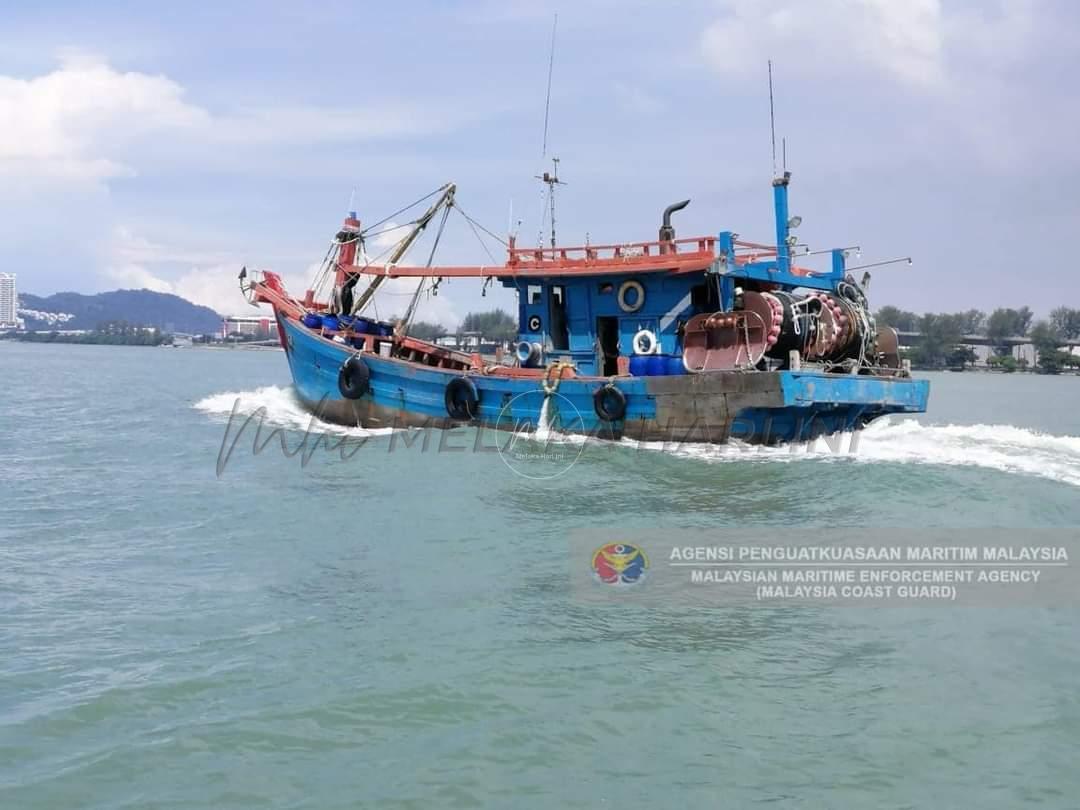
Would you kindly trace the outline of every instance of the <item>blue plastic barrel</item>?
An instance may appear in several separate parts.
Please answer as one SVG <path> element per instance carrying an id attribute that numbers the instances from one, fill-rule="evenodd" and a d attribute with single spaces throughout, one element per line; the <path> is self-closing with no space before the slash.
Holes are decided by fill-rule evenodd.
<path id="1" fill-rule="evenodd" d="M 353 319 L 353 330 L 359 333 L 368 333 L 371 328 L 371 322 L 366 318 L 358 316 Z"/>
<path id="2" fill-rule="evenodd" d="M 647 374 L 650 376 L 663 376 L 667 374 L 667 358 L 665 355 L 656 354 L 648 356 L 647 365 Z"/>
<path id="3" fill-rule="evenodd" d="M 649 355 L 634 355 L 630 357 L 629 366 L 630 374 L 634 376 L 645 376 L 649 374 L 648 367 Z"/>
<path id="4" fill-rule="evenodd" d="M 681 354 L 666 356 L 666 375 L 682 375 L 687 373 L 683 363 L 683 359 Z"/>
<path id="5" fill-rule="evenodd" d="M 392 323 L 380 322 L 378 325 L 378 335 L 385 337 L 392 337 L 394 328 Z"/>
<path id="6" fill-rule="evenodd" d="M 322 325 L 324 329 L 335 331 L 339 328 L 338 318 L 332 315 L 327 315 L 322 317 Z"/>
<path id="7" fill-rule="evenodd" d="M 337 318 L 340 327 L 344 328 L 352 326 L 354 323 L 354 317 L 347 315 L 338 315 Z"/>
<path id="8" fill-rule="evenodd" d="M 322 325 L 322 317 L 318 314 L 308 312 L 302 318 L 303 325 L 311 329 L 319 329 Z"/>

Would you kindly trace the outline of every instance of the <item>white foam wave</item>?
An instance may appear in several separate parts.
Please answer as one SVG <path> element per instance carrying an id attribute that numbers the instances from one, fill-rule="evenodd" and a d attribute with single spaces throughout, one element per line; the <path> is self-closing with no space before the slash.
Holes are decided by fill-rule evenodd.
<path id="1" fill-rule="evenodd" d="M 812 442 L 768 447 L 734 442 L 727 444 L 640 442 L 624 438 L 618 445 L 623 448 L 658 452 L 710 462 L 793 462 L 808 459 L 855 463 L 894 463 L 976 467 L 1014 474 L 1030 475 L 1080 487 L 1080 437 L 1053 435 L 1011 425 L 924 425 L 912 419 L 885 418 L 879 419 L 857 434 L 841 434 Z M 248 391 L 214 393 L 194 404 L 195 409 L 226 420 L 235 412 L 243 417 L 265 409 L 265 424 L 298 430 L 312 429 L 340 435 L 367 436 L 391 434 L 391 428 L 370 429 L 350 428 L 317 420 L 300 402 L 291 387 L 268 386 Z M 535 434 L 522 433 L 522 437 L 549 443 L 594 444 L 588 437 L 558 432 L 547 418 L 542 418 Z"/>
<path id="2" fill-rule="evenodd" d="M 545 396 L 541 409 L 533 438 L 537 441 L 545 442 L 551 438 L 554 432 L 550 412 L 550 404 L 551 400 L 550 396 Z"/>
<path id="3" fill-rule="evenodd" d="M 714 462 L 753 461 L 789 462 L 809 459 L 863 463 L 895 463 L 977 467 L 1015 474 L 1032 475 L 1080 487 L 1080 437 L 1052 435 L 1010 425 L 924 425 L 912 419 L 894 420 L 882 417 L 857 434 L 847 433 L 810 442 L 769 447 L 748 445 L 736 442 L 725 445 L 623 441 L 622 445 Z"/>
<path id="4" fill-rule="evenodd" d="M 292 387 L 267 386 L 248 391 L 224 392 L 207 396 L 193 405 L 195 409 L 212 416 L 227 419 L 235 413 L 239 418 L 254 415 L 257 421 L 261 409 L 264 425 L 304 431 L 309 429 L 323 433 L 361 437 L 368 436 L 387 435 L 393 432 L 393 428 L 372 428 L 348 427 L 327 422 L 317 418 L 303 406 Z"/>
<path id="5" fill-rule="evenodd" d="M 882 420 L 870 424 L 859 437 L 854 455 L 856 461 L 875 461 L 973 466 L 1010 473 L 1032 475 L 1080 487 L 1080 437 L 1053 435 L 1010 425 L 923 425 L 913 420 Z"/>

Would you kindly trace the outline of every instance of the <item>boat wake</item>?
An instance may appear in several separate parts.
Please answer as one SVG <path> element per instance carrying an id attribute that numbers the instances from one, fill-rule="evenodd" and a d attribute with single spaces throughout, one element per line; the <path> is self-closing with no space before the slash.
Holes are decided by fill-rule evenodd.
<path id="1" fill-rule="evenodd" d="M 876 421 L 857 434 L 843 434 L 806 443 L 767 447 L 732 443 L 728 445 L 641 443 L 624 440 L 622 444 L 710 461 L 772 461 L 789 462 L 809 459 L 855 463 L 895 463 L 977 467 L 1015 474 L 1031 475 L 1080 487 L 1080 437 L 1052 435 L 1009 425 L 924 425 L 912 419 L 893 420 L 887 417 Z"/>
<path id="2" fill-rule="evenodd" d="M 292 387 L 266 386 L 249 391 L 227 392 L 210 395 L 195 403 L 193 408 L 214 417 L 227 419 L 235 413 L 237 417 L 245 418 L 252 415 L 257 422 L 261 412 L 263 423 L 268 426 L 301 431 L 311 430 L 320 433 L 360 437 L 387 435 L 393 432 L 393 428 L 374 428 L 348 427 L 327 422 L 317 418 L 303 406 Z"/>
<path id="3" fill-rule="evenodd" d="M 885 418 L 879 419 L 857 434 L 843 434 L 810 442 L 769 447 L 733 442 L 726 444 L 639 442 L 623 438 L 620 448 L 658 452 L 710 462 L 793 462 L 807 459 L 845 463 L 892 463 L 974 467 L 1014 474 L 1029 475 L 1080 487 L 1080 437 L 1052 435 L 1010 425 L 924 425 L 912 419 Z M 254 390 L 214 394 L 194 403 L 194 408 L 213 417 L 227 419 L 235 412 L 238 417 L 256 416 L 262 410 L 265 425 L 354 437 L 389 435 L 392 428 L 350 428 L 318 420 L 304 408 L 291 387 L 266 386 Z M 588 444 L 586 437 L 555 431 L 546 408 L 534 433 L 521 436 L 544 443 Z"/>

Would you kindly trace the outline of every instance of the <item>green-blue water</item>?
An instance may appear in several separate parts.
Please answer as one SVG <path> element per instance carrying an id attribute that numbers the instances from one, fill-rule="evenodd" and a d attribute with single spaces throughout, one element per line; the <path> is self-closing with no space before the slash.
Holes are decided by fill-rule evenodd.
<path id="1" fill-rule="evenodd" d="M 286 359 L 280 353 L 0 344 L 0 808 L 693 807 L 1076 807 L 1080 793 L 1079 615 L 1065 609 L 829 608 L 587 607 L 574 600 L 567 581 L 567 533 L 582 528 L 702 529 L 724 526 L 995 526 L 1080 526 L 1080 378 L 934 374 L 930 413 L 919 422 L 873 425 L 852 456 L 588 447 L 569 473 L 542 482 L 513 475 L 497 454 L 389 448 L 390 437 L 377 436 L 346 462 L 319 449 L 306 466 L 271 446 L 256 457 L 243 440 L 219 477 L 215 471 L 228 412 L 238 394 L 245 408 L 263 404 L 274 422 L 299 427 L 306 421 L 289 398 Z"/>

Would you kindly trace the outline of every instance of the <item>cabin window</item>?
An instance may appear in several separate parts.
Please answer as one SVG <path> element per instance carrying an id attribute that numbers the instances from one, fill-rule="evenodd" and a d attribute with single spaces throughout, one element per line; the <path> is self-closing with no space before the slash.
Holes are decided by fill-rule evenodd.
<path id="1" fill-rule="evenodd" d="M 614 291 L 614 285 L 609 282 L 603 282 L 598 285 L 598 294 L 612 294 Z"/>
<path id="2" fill-rule="evenodd" d="M 566 307 L 566 300 L 565 287 L 558 285 L 549 285 L 549 332 L 554 350 L 567 350 L 569 346 L 569 338 Z"/>
<path id="3" fill-rule="evenodd" d="M 528 285 L 527 292 L 527 298 L 528 304 L 533 305 L 541 303 L 542 297 L 542 287 L 539 285 Z"/>

